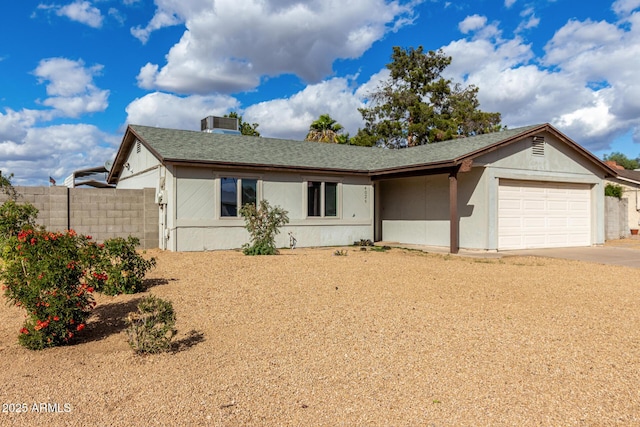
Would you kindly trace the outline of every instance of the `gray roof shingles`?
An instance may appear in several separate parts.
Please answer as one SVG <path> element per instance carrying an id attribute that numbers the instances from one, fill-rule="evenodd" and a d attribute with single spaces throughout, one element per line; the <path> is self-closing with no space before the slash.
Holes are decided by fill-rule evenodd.
<path id="1" fill-rule="evenodd" d="M 344 145 L 225 134 L 219 134 L 151 127 L 130 124 L 131 129 L 165 161 L 198 162 L 320 169 L 366 172 L 450 162 L 519 135 L 542 125 L 536 125 L 506 130 L 499 132 L 430 144 L 398 150 Z"/>

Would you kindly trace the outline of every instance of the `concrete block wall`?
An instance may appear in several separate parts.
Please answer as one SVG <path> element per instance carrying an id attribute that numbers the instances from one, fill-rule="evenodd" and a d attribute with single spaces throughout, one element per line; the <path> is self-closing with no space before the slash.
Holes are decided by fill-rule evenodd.
<path id="1" fill-rule="evenodd" d="M 628 237 L 630 234 L 630 230 L 628 226 L 628 199 L 619 199 L 615 197 L 605 196 L 605 240 L 613 240 Z"/>
<path id="2" fill-rule="evenodd" d="M 50 187 L 15 187 L 20 195 L 18 202 L 29 202 L 39 210 L 37 222 L 52 231 L 62 231 L 70 228 L 82 234 L 91 235 L 97 242 L 116 237 L 126 237 L 130 235 L 139 238 L 141 248 L 147 249 L 159 247 L 158 227 L 159 223 L 158 207 L 155 203 L 155 189 L 116 189 L 72 188 L 54 186 Z M 7 199 L 5 195 L 0 195 L 0 203 Z"/>

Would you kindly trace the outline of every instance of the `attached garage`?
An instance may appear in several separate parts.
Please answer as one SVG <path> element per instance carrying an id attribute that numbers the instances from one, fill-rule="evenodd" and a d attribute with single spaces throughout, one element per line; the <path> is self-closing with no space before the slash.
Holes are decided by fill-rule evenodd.
<path id="1" fill-rule="evenodd" d="M 591 246 L 591 185 L 566 183 L 505 180 L 501 179 L 499 183 L 498 200 L 498 250 L 515 249 L 587 246 Z"/>

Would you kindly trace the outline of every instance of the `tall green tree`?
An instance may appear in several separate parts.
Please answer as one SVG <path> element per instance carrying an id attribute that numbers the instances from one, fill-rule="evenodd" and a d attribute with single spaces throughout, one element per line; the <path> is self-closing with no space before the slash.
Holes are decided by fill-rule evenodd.
<path id="1" fill-rule="evenodd" d="M 500 113 L 489 113 L 479 110 L 479 102 L 477 98 L 478 88 L 474 86 L 463 87 L 443 77 L 442 73 L 451 62 L 451 57 L 446 56 L 441 50 L 425 52 L 423 47 L 403 49 L 397 46 L 393 48 L 392 61 L 387 66 L 391 75 L 371 94 L 369 99 L 371 107 L 359 109 L 365 122 L 365 126 L 350 142 L 355 145 L 379 145 L 396 148 L 419 145 L 461 137 L 497 131 L 502 128 L 500 124 L 501 118 Z"/>
<path id="2" fill-rule="evenodd" d="M 242 135 L 255 136 L 259 137 L 261 136 L 258 130 L 259 124 L 255 123 L 250 124 L 243 121 L 242 117 L 236 112 L 231 112 L 223 117 L 227 117 L 232 118 L 237 118 L 238 120 L 239 129 Z"/>
<path id="3" fill-rule="evenodd" d="M 339 143 L 343 144 L 348 142 L 348 134 L 344 134 L 342 133 L 344 129 L 342 125 L 338 123 L 335 119 L 331 118 L 329 114 L 321 114 L 318 119 L 312 122 L 305 140 L 312 141 L 330 143 Z"/>
<path id="4" fill-rule="evenodd" d="M 636 158 L 637 159 L 630 159 L 624 154 L 620 152 L 613 152 L 603 156 L 604 161 L 615 161 L 619 165 L 625 168 L 625 169 L 632 170 L 640 168 L 640 159 Z"/>

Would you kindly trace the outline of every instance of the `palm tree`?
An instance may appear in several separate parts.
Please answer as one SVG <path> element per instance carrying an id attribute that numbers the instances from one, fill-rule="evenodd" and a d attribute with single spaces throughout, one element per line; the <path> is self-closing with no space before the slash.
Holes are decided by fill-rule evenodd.
<path id="1" fill-rule="evenodd" d="M 322 114 L 318 119 L 312 122 L 305 140 L 312 141 L 330 143 L 339 143 L 343 144 L 348 142 L 348 134 L 341 134 L 344 127 L 335 120 L 331 118 L 329 114 Z"/>

